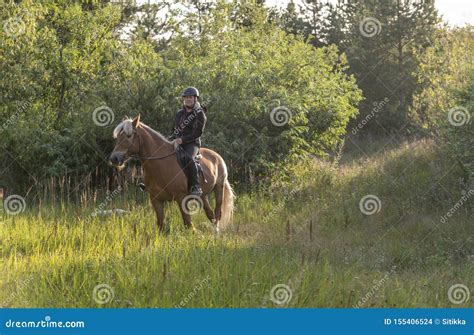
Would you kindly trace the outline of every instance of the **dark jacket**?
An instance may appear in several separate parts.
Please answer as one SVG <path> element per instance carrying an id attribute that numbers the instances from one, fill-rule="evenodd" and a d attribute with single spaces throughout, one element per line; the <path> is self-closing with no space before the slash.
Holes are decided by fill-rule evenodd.
<path id="1" fill-rule="evenodd" d="M 176 115 L 172 130 L 172 134 L 168 137 L 171 141 L 177 138 L 182 138 L 183 144 L 194 143 L 201 147 L 201 141 L 200 136 L 202 135 L 207 119 L 204 108 L 200 106 L 199 102 L 196 102 L 195 106 L 191 112 L 187 112 L 184 107 L 179 110 Z"/>

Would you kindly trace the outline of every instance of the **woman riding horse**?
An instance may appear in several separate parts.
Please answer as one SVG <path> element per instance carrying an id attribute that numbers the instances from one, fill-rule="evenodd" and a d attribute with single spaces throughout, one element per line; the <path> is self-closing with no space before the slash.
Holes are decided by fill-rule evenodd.
<path id="1" fill-rule="evenodd" d="M 197 91 L 188 90 L 183 92 L 185 103 L 183 109 L 179 111 L 176 118 L 180 123 L 174 129 L 176 138 L 171 141 L 140 121 L 140 115 L 132 119 L 126 118 L 113 130 L 113 137 L 117 140 L 109 160 L 112 165 L 120 169 L 124 167 L 125 163 L 132 158 L 140 159 L 145 185 L 157 217 L 157 224 L 161 232 L 164 232 L 164 204 L 171 201 L 178 202 L 185 227 L 192 228 L 191 216 L 203 208 L 210 222 L 214 224 L 216 231 L 223 229 L 231 222 L 235 195 L 229 182 L 227 168 L 224 160 L 219 154 L 208 148 L 200 148 L 202 173 L 199 179 L 194 177 L 187 180 L 177 156 L 176 147 L 191 144 L 188 149 L 190 161 L 200 145 L 199 137 L 202 133 L 206 120 L 203 109 L 197 102 Z M 200 185 L 201 196 L 189 194 L 189 184 Z M 215 206 L 214 211 L 210 205 L 208 195 L 212 193 L 215 197 Z M 177 117 L 185 115 L 184 119 Z"/>
<path id="2" fill-rule="evenodd" d="M 175 143 L 181 146 L 184 152 L 184 171 L 188 180 L 188 189 L 191 195 L 202 196 L 202 190 L 199 183 L 198 170 L 196 165 L 193 160 L 199 152 L 201 145 L 201 141 L 200 137 L 204 130 L 207 118 L 203 109 L 198 101 L 199 93 L 198 89 L 194 87 L 188 87 L 182 92 L 183 102 L 183 106 L 176 114 L 172 129 L 172 134 L 167 138 L 170 140 L 176 140 Z M 145 185 L 140 182 L 139 187 L 145 192 Z"/>

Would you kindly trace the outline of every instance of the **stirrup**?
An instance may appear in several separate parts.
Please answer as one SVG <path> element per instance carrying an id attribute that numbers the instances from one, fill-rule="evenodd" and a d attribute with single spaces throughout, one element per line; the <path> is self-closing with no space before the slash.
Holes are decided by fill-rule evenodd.
<path id="1" fill-rule="evenodd" d="M 201 196 L 203 193 L 203 192 L 200 186 L 198 185 L 194 185 L 196 186 L 192 186 L 191 189 L 190 194 L 193 195 Z"/>

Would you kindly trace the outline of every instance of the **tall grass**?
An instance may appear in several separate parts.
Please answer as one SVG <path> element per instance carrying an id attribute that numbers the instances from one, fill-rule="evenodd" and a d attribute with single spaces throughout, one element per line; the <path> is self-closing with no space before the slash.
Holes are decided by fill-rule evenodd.
<path id="1" fill-rule="evenodd" d="M 344 153 L 340 165 L 317 161 L 299 167 L 301 177 L 298 183 L 267 193 L 240 194 L 237 200 L 233 231 L 223 235 L 215 236 L 202 212 L 192 217 L 197 230 L 193 232 L 184 230 L 178 210 L 174 205 L 167 207 L 168 236 L 157 234 L 154 214 L 145 196 L 130 189 L 107 203 L 107 208 L 124 208 L 132 212 L 124 216 L 102 217 L 91 215 L 104 198 L 91 196 L 79 205 L 60 202 L 43 201 L 41 208 L 29 208 L 23 213 L 14 217 L 3 213 L 0 237 L 2 270 L 0 301 L 6 307 L 351 307 L 473 307 L 472 299 L 458 306 L 448 299 L 448 288 L 459 283 L 473 288 L 473 243 L 472 211 L 469 203 L 463 204 L 445 224 L 439 219 L 454 205 L 461 195 L 455 186 L 458 168 L 440 153 L 431 141 L 389 144 L 355 143 L 366 148 L 368 155 L 353 156 L 354 148 Z M 359 208 L 360 199 L 369 193 L 380 198 L 380 210 L 372 215 L 364 215 Z M 107 284 L 113 292 L 113 298 L 102 304 L 98 302 L 93 289 L 100 284 Z M 284 301 L 279 301 L 272 293 L 277 284 L 284 284 L 288 290 Z"/>

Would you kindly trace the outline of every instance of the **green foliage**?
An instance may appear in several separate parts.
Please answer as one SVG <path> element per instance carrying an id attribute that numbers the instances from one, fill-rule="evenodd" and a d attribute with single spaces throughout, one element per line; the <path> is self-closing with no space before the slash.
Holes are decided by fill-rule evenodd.
<path id="1" fill-rule="evenodd" d="M 439 111 L 447 111 L 459 105 L 470 111 L 469 50 L 467 44 L 472 42 L 467 33 L 451 32 L 445 27 L 435 28 L 439 19 L 431 1 L 417 2 L 357 2 L 322 5 L 319 1 L 306 3 L 298 7 L 291 2 L 283 13 L 266 8 L 261 1 L 203 3 L 193 0 L 185 10 L 165 2 L 136 6 L 131 4 L 121 6 L 98 2 L 57 1 L 45 2 L 2 2 L 1 15 L 7 33 L 0 35 L 0 114 L 3 150 L 0 154 L 1 184 L 24 189 L 49 177 L 72 173 L 83 175 L 98 168 L 100 177 L 111 173 L 106 160 L 112 148 L 111 130 L 123 116 L 142 114 L 144 121 L 166 135 L 170 131 L 175 112 L 182 102 L 178 96 L 184 86 L 197 85 L 209 110 L 203 144 L 221 153 L 230 166 L 232 181 L 236 183 L 271 180 L 289 180 L 295 172 L 291 164 L 312 155 L 323 156 L 335 153 L 351 123 L 372 114 L 374 104 L 387 98 L 388 102 L 364 128 L 364 132 L 388 131 L 420 127 L 443 138 L 466 169 L 470 169 L 472 158 L 470 142 L 471 124 L 464 127 L 441 127 Z M 103 127 L 93 122 L 93 112 L 104 105 L 111 109 L 113 118 Z M 362 35 L 361 22 L 372 17 L 380 22 L 373 36 Z M 163 10 L 170 10 L 165 18 L 157 14 Z"/>
<path id="2" fill-rule="evenodd" d="M 1 158 L 3 171 L 1 183 L 11 186 L 30 186 L 34 183 L 40 183 L 46 178 L 52 175 L 63 175 L 73 171 L 79 174 L 87 173 L 94 169 L 107 156 L 97 157 L 97 152 L 101 153 L 105 148 L 98 138 L 98 132 L 92 131 L 93 126 L 91 114 L 100 98 L 100 92 L 103 88 L 104 73 L 112 62 L 112 57 L 120 45 L 114 34 L 120 18 L 120 12 L 116 7 L 108 6 L 93 11 L 86 11 L 78 4 L 56 3 L 52 2 L 43 4 L 26 1 L 17 5 L 5 4 L 2 8 L 2 15 L 7 16 L 12 28 L 0 37 L 1 59 L 0 73 L 2 78 L 0 82 L 2 106 L 1 112 L 3 147 Z"/>
<path id="3" fill-rule="evenodd" d="M 417 88 L 413 73 L 417 68 L 416 55 L 423 52 L 432 41 L 440 19 L 432 1 L 347 1 L 336 4 L 328 3 L 324 4 L 320 1 L 310 1 L 301 6 L 299 16 L 294 13 L 294 8 L 290 5 L 282 15 L 281 24 L 290 32 L 301 34 L 315 46 L 335 44 L 347 57 L 350 68 L 349 73 L 354 74 L 365 98 L 361 104 L 359 116 L 355 123 L 367 117 L 372 112 L 373 106 L 388 97 L 389 103 L 377 116 L 377 122 L 368 122 L 366 131 L 373 133 L 390 133 L 404 129 L 409 121 L 408 111 L 413 93 Z"/>
<path id="4" fill-rule="evenodd" d="M 439 31 L 436 43 L 428 49 L 426 53 L 420 56 L 420 67 L 416 74 L 419 82 L 420 88 L 414 98 L 413 108 L 411 110 L 412 117 L 423 130 L 435 136 L 446 149 L 446 153 L 453 156 L 463 166 L 465 174 L 463 179 L 464 187 L 467 188 L 474 175 L 474 124 L 471 118 L 473 107 L 474 81 L 474 59 L 471 51 L 474 47 L 472 27 L 450 31 Z"/>
<path id="5" fill-rule="evenodd" d="M 338 59 L 337 48 L 314 49 L 300 38 L 287 35 L 275 26 L 264 22 L 249 29 L 236 28 L 230 23 L 223 9 L 219 8 L 213 13 L 218 19 L 215 24 L 204 26 L 205 31 L 213 31 L 211 39 L 208 34 L 197 40 L 180 39 L 163 53 L 167 67 L 175 69 L 176 73 L 171 79 L 178 84 L 193 83 L 204 92 L 204 101 L 209 107 L 209 119 L 205 139 L 207 145 L 218 150 L 228 160 L 238 164 L 234 167 L 250 168 L 258 174 L 269 173 L 265 168 L 270 163 L 275 163 L 292 154 L 313 153 L 319 155 L 336 148 L 350 118 L 356 116 L 356 107 L 361 98 L 352 78 L 346 75 L 347 65 L 343 59 Z M 271 110 L 280 111 L 289 119 L 288 125 L 276 126 L 272 121 Z"/>
<path id="6" fill-rule="evenodd" d="M 474 180 L 474 123 L 472 119 L 472 112 L 474 109 L 474 69 L 472 65 L 473 64 L 472 59 L 470 63 L 471 67 L 467 73 L 469 79 L 463 88 L 455 92 L 456 101 L 460 104 L 452 108 L 453 112 L 452 117 L 454 118 L 454 122 L 460 124 L 459 126 L 451 127 L 447 127 L 446 132 L 447 141 L 448 145 L 456 157 L 463 167 L 465 172 L 464 181 L 466 189 L 472 189 L 472 184 Z M 473 40 L 471 36 L 471 45 Z M 459 113 L 457 115 L 453 113 Z"/>
<path id="7" fill-rule="evenodd" d="M 125 115 L 142 114 L 144 122 L 166 134 L 170 131 L 175 112 L 180 106 L 179 94 L 184 86 L 198 86 L 209 109 L 204 145 L 219 151 L 230 164 L 234 181 L 247 181 L 251 178 L 262 177 L 283 169 L 293 157 L 309 153 L 323 155 L 336 148 L 350 119 L 355 117 L 361 96 L 353 78 L 347 75 L 347 63 L 334 47 L 315 49 L 298 37 L 285 34 L 280 28 L 268 22 L 266 9 L 259 3 L 222 3 L 201 9 L 207 16 L 184 15 L 176 35 L 165 46 L 152 38 L 157 31 L 144 17 L 145 30 L 135 29 L 133 39 L 123 39 L 123 24 L 131 19 L 117 6 L 95 4 L 92 9 L 73 3 L 43 3 L 24 2 L 19 5 L 6 5 L 2 11 L 4 17 L 25 22 L 25 29 L 18 35 L 2 35 L 0 43 L 2 52 L 1 73 L 2 104 L 1 119 L 8 125 L 2 129 L 6 151 L 1 153 L 3 161 L 14 164 L 3 167 L 11 180 L 2 183 L 26 186 L 53 175 L 57 176 L 72 171 L 81 175 L 98 167 L 104 175 L 110 171 L 105 161 L 112 148 L 111 129 Z M 93 111 L 105 105 L 112 110 L 114 119 L 103 128 L 93 122 Z M 288 120 L 278 127 L 272 123 L 271 111 L 275 109 L 285 114 Z M 137 10 L 157 14 L 157 6 L 144 6 Z M 18 104 L 28 106 L 18 114 Z M 22 170 L 27 173 L 22 177 L 14 172 Z M 182 27 L 190 27 L 190 34 L 184 33 Z M 23 12 L 29 12 L 26 20 L 21 16 Z M 17 114 L 12 123 L 7 121 Z"/>

